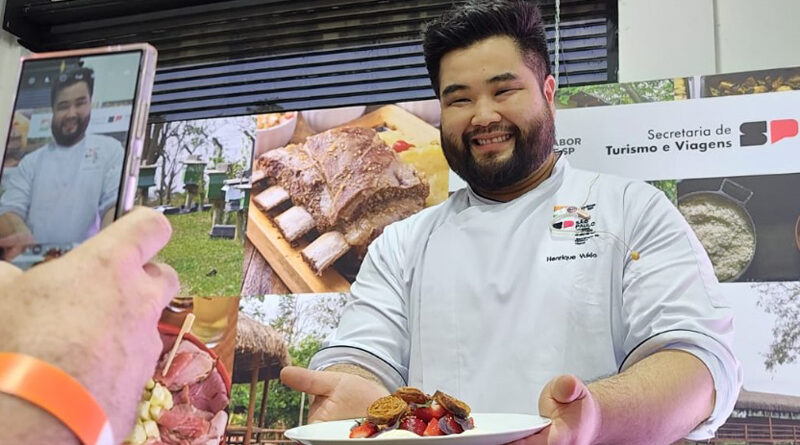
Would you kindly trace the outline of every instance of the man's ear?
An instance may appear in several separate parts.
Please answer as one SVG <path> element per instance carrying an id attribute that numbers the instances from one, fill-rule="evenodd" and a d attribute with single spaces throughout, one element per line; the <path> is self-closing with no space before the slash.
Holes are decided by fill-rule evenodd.
<path id="1" fill-rule="evenodd" d="M 543 96 L 546 100 L 552 114 L 556 113 L 555 112 L 554 99 L 556 88 L 556 83 L 555 79 L 552 75 L 548 75 L 543 83 L 542 88 L 542 92 Z"/>

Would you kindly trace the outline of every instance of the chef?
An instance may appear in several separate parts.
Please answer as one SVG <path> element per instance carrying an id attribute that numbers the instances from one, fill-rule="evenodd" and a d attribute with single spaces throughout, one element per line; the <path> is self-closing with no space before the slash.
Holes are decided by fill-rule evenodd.
<path id="1" fill-rule="evenodd" d="M 676 209 L 660 191 L 639 181 L 575 169 L 553 150 L 555 80 L 550 74 L 545 32 L 537 9 L 526 1 L 471 1 L 445 14 L 427 28 L 423 44 L 428 71 L 442 107 L 442 146 L 450 167 L 469 184 L 443 203 L 390 226 L 370 246 L 335 334 L 314 357 L 308 369 L 286 368 L 281 377 L 288 386 L 317 396 L 308 415 L 315 421 L 363 416 L 370 402 L 403 385 L 447 392 L 470 404 L 474 412 L 540 413 L 554 423 L 519 444 L 593 443 L 671 443 L 683 437 L 694 440 L 709 439 L 732 411 L 742 380 L 740 366 L 732 352 L 733 321 L 704 250 Z"/>
<path id="2" fill-rule="evenodd" d="M 0 248 L 5 249 L 5 259 L 10 260 L 30 244 L 66 244 L 83 242 L 113 220 L 124 156 L 122 145 L 111 137 L 85 133 L 90 122 L 94 81 L 92 69 L 81 68 L 60 74 L 52 85 L 51 100 L 53 113 L 51 124 L 53 140 L 43 147 L 23 157 L 13 175 L 4 175 L 2 185 L 5 191 L 0 198 Z"/>

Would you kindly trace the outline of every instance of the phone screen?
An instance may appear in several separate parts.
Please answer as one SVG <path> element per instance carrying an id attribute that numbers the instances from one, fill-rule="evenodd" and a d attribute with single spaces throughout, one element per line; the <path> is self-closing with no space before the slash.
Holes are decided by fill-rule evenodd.
<path id="1" fill-rule="evenodd" d="M 123 180 L 124 165 L 128 157 L 128 144 L 143 55 L 141 50 L 74 57 L 26 59 L 23 63 L 0 173 L 0 252 L 3 260 L 10 261 L 24 268 L 61 255 L 92 236 L 116 218 Z"/>

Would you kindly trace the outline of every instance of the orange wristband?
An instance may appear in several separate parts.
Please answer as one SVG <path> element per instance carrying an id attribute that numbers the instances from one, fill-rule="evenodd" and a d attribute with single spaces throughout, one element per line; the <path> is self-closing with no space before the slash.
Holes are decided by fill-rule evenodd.
<path id="1" fill-rule="evenodd" d="M 60 369 L 36 358 L 21 354 L 0 352 L 0 391 L 23 399 L 49 412 L 63 423 L 86 445 L 114 445 L 112 429 L 102 408 L 90 393 L 74 378 Z"/>

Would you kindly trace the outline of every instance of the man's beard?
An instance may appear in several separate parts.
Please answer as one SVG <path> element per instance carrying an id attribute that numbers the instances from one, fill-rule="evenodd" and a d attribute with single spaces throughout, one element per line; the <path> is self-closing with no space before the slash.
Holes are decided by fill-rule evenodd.
<path id="1" fill-rule="evenodd" d="M 544 107 L 538 119 L 534 121 L 523 131 L 518 126 L 492 125 L 478 132 L 467 132 L 463 134 L 460 143 L 442 134 L 443 153 L 451 169 L 474 189 L 486 191 L 494 191 L 502 189 L 524 180 L 542 165 L 551 154 L 555 138 L 553 116 L 548 108 Z M 512 133 L 515 143 L 511 157 L 502 161 L 488 160 L 482 163 L 477 162 L 471 151 L 471 141 L 477 135 L 496 131 L 504 131 Z"/>
<path id="2" fill-rule="evenodd" d="M 65 134 L 61 130 L 64 120 L 57 123 L 54 119 L 51 124 L 51 130 L 54 139 L 59 146 L 69 147 L 80 141 L 84 136 L 88 126 L 92 114 L 88 114 L 84 120 L 80 117 L 76 117 L 77 123 L 77 127 L 75 131 L 69 134 Z"/>

